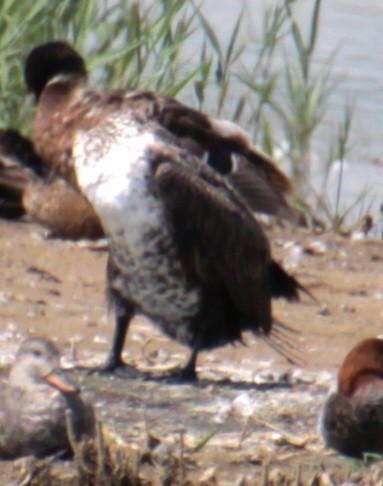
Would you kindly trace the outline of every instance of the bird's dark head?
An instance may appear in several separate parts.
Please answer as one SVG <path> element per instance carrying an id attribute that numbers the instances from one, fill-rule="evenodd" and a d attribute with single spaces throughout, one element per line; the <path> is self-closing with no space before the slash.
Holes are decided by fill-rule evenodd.
<path id="1" fill-rule="evenodd" d="M 47 84 L 52 78 L 61 75 L 73 76 L 87 78 L 87 70 L 83 58 L 67 43 L 63 41 L 53 41 L 35 47 L 29 54 L 26 60 L 24 72 L 25 80 L 28 90 L 34 94 L 37 101 Z"/>

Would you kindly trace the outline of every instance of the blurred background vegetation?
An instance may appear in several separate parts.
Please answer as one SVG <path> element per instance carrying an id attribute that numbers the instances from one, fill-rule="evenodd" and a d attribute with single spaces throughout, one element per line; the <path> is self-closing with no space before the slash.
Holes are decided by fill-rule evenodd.
<path id="1" fill-rule="evenodd" d="M 93 86 L 131 89 L 146 88 L 173 96 L 211 114 L 236 121 L 247 131 L 254 142 L 272 156 L 283 155 L 284 166 L 291 176 L 302 199 L 308 198 L 311 202 L 312 213 L 319 214 L 333 229 L 340 230 L 348 211 L 340 212 L 341 185 L 342 179 L 339 175 L 339 201 L 331 206 L 326 197 L 326 177 L 321 191 L 314 191 L 311 182 L 312 137 L 322 120 L 328 106 L 328 98 L 339 82 L 331 74 L 331 60 L 314 69 L 313 60 L 320 21 L 321 0 L 312 0 L 312 11 L 308 30 L 306 21 L 305 36 L 296 18 L 297 0 L 279 0 L 263 11 L 262 26 L 255 42 L 242 35 L 243 14 L 234 20 L 228 42 L 223 47 L 218 34 L 203 14 L 198 2 L 194 0 L 103 0 L 87 2 L 68 0 L 36 0 L 32 3 L 12 0 L 3 0 L 0 4 L 0 126 L 19 129 L 24 135 L 30 135 L 32 130 L 33 108 L 31 99 L 27 97 L 23 79 L 23 60 L 34 45 L 54 39 L 66 39 L 86 58 Z M 328 140 L 328 158 L 323 164 L 323 171 L 328 172 L 335 161 L 342 164 L 349 150 L 349 136 L 353 110 L 347 107 L 332 140 Z M 289 46 L 288 57 L 284 54 L 287 41 Z M 284 61 L 281 67 L 281 51 Z M 273 130 L 276 124 L 280 131 Z"/>

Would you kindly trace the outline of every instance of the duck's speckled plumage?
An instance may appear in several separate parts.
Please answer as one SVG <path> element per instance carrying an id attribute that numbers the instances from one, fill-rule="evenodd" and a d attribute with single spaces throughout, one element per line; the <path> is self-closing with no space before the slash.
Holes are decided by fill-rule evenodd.
<path id="1" fill-rule="evenodd" d="M 346 455 L 360 458 L 365 452 L 378 453 L 383 453 L 383 340 L 372 338 L 360 342 L 348 353 L 338 373 L 338 390 L 329 396 L 325 404 L 321 419 L 322 434 L 326 445 Z"/>
<path id="2" fill-rule="evenodd" d="M 251 213 L 251 209 L 292 215 L 284 198 L 290 187 L 289 181 L 273 164 L 252 146 L 242 131 L 233 124 L 212 119 L 167 97 L 148 92 L 96 91 L 86 87 L 84 76 L 78 73 L 71 77 L 58 70 L 53 78 L 49 76 L 34 90 L 39 102 L 35 125 L 35 142 L 38 153 L 51 162 L 53 170 L 79 188 L 88 199 L 99 216 L 110 239 L 111 250 L 108 268 L 109 292 L 116 306 L 117 319 L 115 340 L 106 367 L 112 369 L 121 364 L 121 352 L 125 335 L 132 315 L 139 310 L 151 317 L 165 333 L 189 345 L 194 350 L 185 374 L 195 377 L 195 361 L 198 351 L 241 339 L 241 332 L 246 329 L 267 334 L 272 330 L 271 297 L 282 296 L 296 300 L 299 284 L 271 259 L 268 240 Z M 32 72 L 41 69 L 39 53 L 44 52 L 44 64 L 57 45 L 48 44 L 33 50 L 26 63 L 26 80 L 33 78 Z M 253 182 L 249 191 L 239 181 L 243 178 L 242 165 L 246 174 L 251 173 Z M 78 56 L 68 45 L 58 45 L 59 51 L 67 49 L 69 56 Z M 49 138 L 57 143 L 47 144 Z"/>
<path id="3" fill-rule="evenodd" d="M 28 455 L 40 457 L 58 453 L 67 455 L 71 453 L 71 447 L 68 438 L 66 427 L 66 410 L 70 410 L 72 414 L 73 429 L 76 439 L 80 440 L 84 435 L 91 436 L 94 432 L 94 414 L 92 408 L 83 402 L 76 385 L 70 381 L 63 371 L 59 369 L 59 352 L 52 342 L 41 338 L 30 338 L 23 342 L 16 354 L 7 383 L 2 391 L 2 397 L 0 409 L 0 459 L 11 459 Z"/>

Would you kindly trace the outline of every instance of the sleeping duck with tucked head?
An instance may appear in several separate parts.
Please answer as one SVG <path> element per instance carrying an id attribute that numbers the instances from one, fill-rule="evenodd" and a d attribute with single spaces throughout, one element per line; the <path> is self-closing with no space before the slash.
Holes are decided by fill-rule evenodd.
<path id="1" fill-rule="evenodd" d="M 326 446 L 332 448 L 345 455 L 360 458 L 366 453 L 383 453 L 383 339 L 369 338 L 358 343 L 346 356 L 339 370 L 338 377 L 337 390 L 327 398 L 321 418 L 321 432 Z"/>
<path id="2" fill-rule="evenodd" d="M 261 335 L 269 342 L 287 353 L 283 340 L 286 327 L 272 318 L 271 299 L 278 296 L 297 301 L 299 290 L 306 290 L 272 258 L 268 240 L 253 211 L 295 219 L 287 200 L 292 184 L 271 160 L 252 145 L 242 130 L 232 123 L 215 119 L 162 95 L 147 91 L 97 90 L 88 87 L 85 66 L 82 57 L 66 42 L 57 41 L 41 45 L 32 50 L 26 60 L 25 79 L 37 102 L 34 141 L 37 154 L 51 164 L 52 169 L 79 190 L 88 200 L 101 221 L 110 242 L 110 252 L 107 271 L 108 293 L 115 309 L 116 323 L 112 347 L 102 370 L 111 371 L 125 366 L 121 354 L 129 324 L 136 313 L 147 315 L 166 335 L 192 348 L 191 356 L 181 374 L 182 379 L 195 380 L 198 352 L 242 340 L 242 332 L 248 330 Z"/>
<path id="3" fill-rule="evenodd" d="M 16 131 L 11 129 L 0 129 L 0 218 L 16 220 L 26 216 L 46 229 L 49 237 L 74 240 L 83 239 L 98 239 L 104 236 L 103 230 L 100 222 L 86 198 L 63 179 L 57 176 L 43 160 L 37 155 L 31 142 Z"/>

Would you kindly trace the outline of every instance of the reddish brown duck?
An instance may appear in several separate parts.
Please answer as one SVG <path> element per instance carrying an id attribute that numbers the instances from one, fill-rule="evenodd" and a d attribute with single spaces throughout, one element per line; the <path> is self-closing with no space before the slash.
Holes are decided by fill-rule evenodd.
<path id="1" fill-rule="evenodd" d="M 383 340 L 372 338 L 364 340 L 355 346 L 346 357 L 338 373 L 338 384 L 337 391 L 329 396 L 324 407 L 321 424 L 323 437 L 326 446 L 334 449 L 347 456 L 360 457 L 367 452 L 383 454 Z"/>
<path id="2" fill-rule="evenodd" d="M 71 448 L 68 438 L 66 426 L 66 411 L 70 409 L 72 418 L 72 429 L 78 442 L 84 436 L 92 436 L 94 432 L 94 414 L 92 408 L 83 402 L 79 393 L 79 389 L 59 367 L 59 351 L 51 341 L 39 338 L 30 338 L 23 342 L 16 354 L 2 398 L 0 414 L 0 459 L 12 459 L 23 456 L 30 455 L 41 457 L 54 454 L 65 455 L 71 454 Z"/>
<path id="3" fill-rule="evenodd" d="M 108 270 L 109 293 L 116 309 L 116 331 L 111 351 L 103 370 L 112 370 L 123 365 L 121 354 L 128 326 L 135 313 L 140 312 L 152 319 L 166 334 L 191 348 L 191 356 L 181 375 L 186 379 L 196 379 L 196 362 L 199 351 L 241 340 L 244 329 L 270 337 L 283 349 L 280 339 L 281 326 L 276 323 L 272 329 L 271 297 L 282 297 L 293 300 L 298 298 L 299 283 L 272 260 L 269 243 L 261 227 L 253 217 L 252 210 L 274 214 L 293 216 L 285 198 L 291 188 L 290 182 L 276 166 L 253 146 L 240 128 L 229 122 L 216 120 L 167 97 L 149 92 L 100 91 L 87 88 L 84 63 L 81 58 L 67 43 L 53 42 L 35 48 L 27 58 L 25 72 L 26 81 L 39 103 L 35 123 L 35 145 L 38 153 L 56 172 L 81 190 L 95 209 L 110 240 L 111 248 Z"/>
<path id="4" fill-rule="evenodd" d="M 14 130 L 4 129 L 0 131 L 0 217 L 11 219 L 18 219 L 26 214 L 34 221 L 46 228 L 50 237 L 76 240 L 84 238 L 93 240 L 103 237 L 104 233 L 99 220 L 88 201 L 77 191 L 62 179 L 55 176 L 35 152 L 32 143 Z"/>

